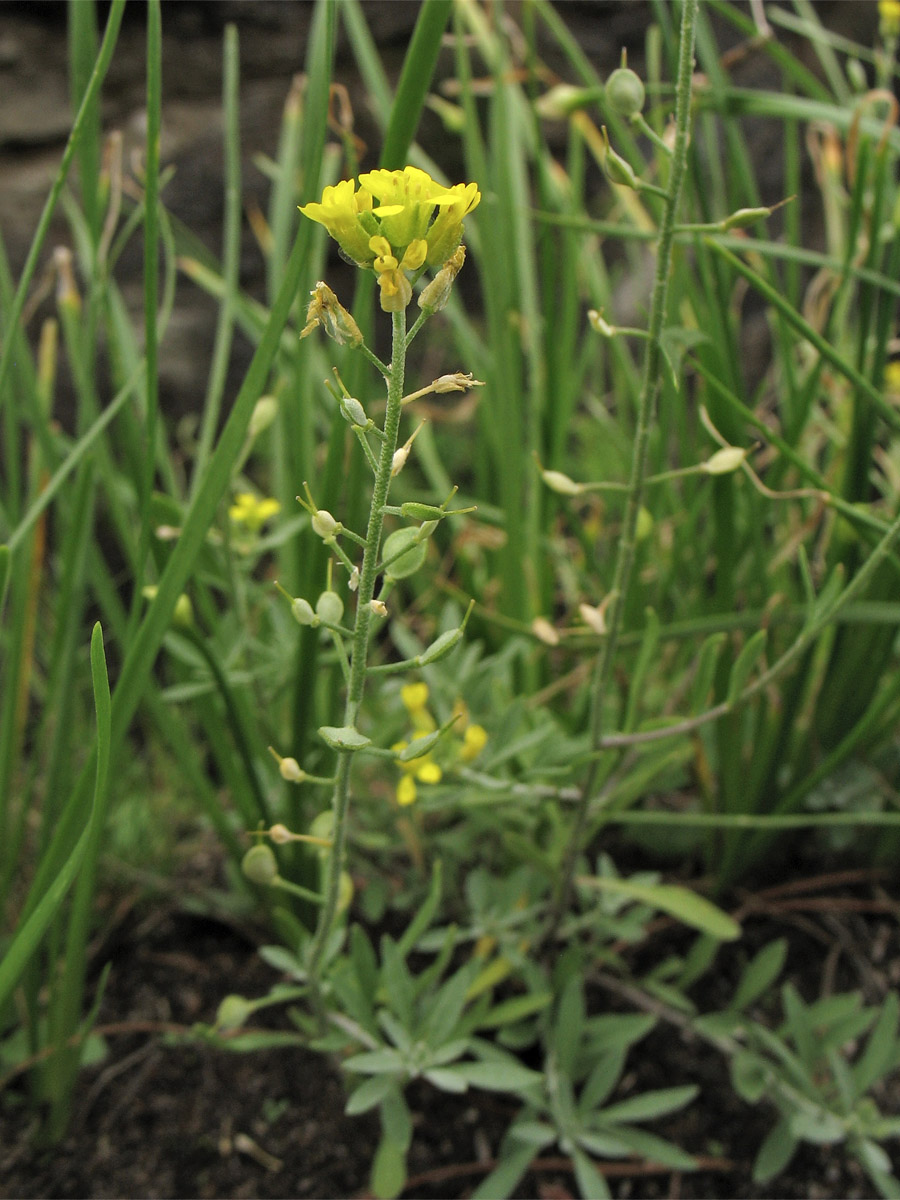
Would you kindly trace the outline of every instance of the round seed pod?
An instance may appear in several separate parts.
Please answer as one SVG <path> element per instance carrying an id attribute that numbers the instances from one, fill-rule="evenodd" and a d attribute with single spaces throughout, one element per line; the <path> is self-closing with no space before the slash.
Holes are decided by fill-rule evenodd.
<path id="1" fill-rule="evenodd" d="M 608 104 L 617 113 L 625 117 L 631 117 L 642 111 L 645 103 L 645 91 L 643 83 L 637 74 L 629 68 L 620 67 L 612 72 L 606 84 L 606 96 Z"/>

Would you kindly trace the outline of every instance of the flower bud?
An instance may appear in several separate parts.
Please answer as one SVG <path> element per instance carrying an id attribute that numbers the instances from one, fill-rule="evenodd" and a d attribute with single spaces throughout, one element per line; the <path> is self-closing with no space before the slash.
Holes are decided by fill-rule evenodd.
<path id="1" fill-rule="evenodd" d="M 339 594 L 331 590 L 327 590 L 320 594 L 316 604 L 316 614 L 321 621 L 330 625 L 338 625 L 343 615 L 344 609 L 344 604 Z"/>
<path id="2" fill-rule="evenodd" d="M 606 99 L 611 109 L 623 117 L 629 118 L 641 112 L 645 102 L 645 91 L 643 83 L 637 74 L 627 67 L 620 67 L 612 72 L 606 84 Z"/>
<path id="3" fill-rule="evenodd" d="M 279 845 L 291 843 L 294 839 L 294 835 L 289 831 L 285 825 L 277 823 L 268 830 L 268 835 L 271 841 Z M 285 759 L 283 762 L 291 761 L 296 762 L 293 759 L 289 760 Z"/>
<path id="4" fill-rule="evenodd" d="M 607 631 L 605 620 L 605 605 L 596 606 L 592 606 L 582 602 L 579 606 L 579 612 L 583 620 L 594 633 L 601 636 L 605 635 Z"/>
<path id="5" fill-rule="evenodd" d="M 535 109 L 540 117 L 552 120 L 565 120 L 574 112 L 587 106 L 599 97 L 596 89 L 581 88 L 570 84 L 561 83 L 552 87 L 536 100 Z"/>
<path id="6" fill-rule="evenodd" d="M 395 477 L 401 472 L 407 461 L 410 453 L 410 449 L 409 445 L 403 445 L 395 451 L 392 459 L 391 474 L 391 478 Z"/>
<path id="7" fill-rule="evenodd" d="M 560 645 L 560 635 L 550 621 L 543 617 L 539 616 L 533 619 L 531 626 L 532 631 L 544 644 L 552 646 Z"/>
<path id="8" fill-rule="evenodd" d="M 636 539 L 639 543 L 645 540 L 651 535 L 655 522 L 652 514 L 646 507 L 641 506 L 638 512 L 635 534 Z"/>
<path id="9" fill-rule="evenodd" d="M 241 868 L 244 875 L 252 882 L 262 886 L 271 884 L 278 876 L 278 868 L 277 861 L 273 852 L 269 846 L 262 844 L 257 844 L 250 848 L 243 857 Z"/>
<path id="10" fill-rule="evenodd" d="M 581 494 L 584 490 L 583 485 L 577 483 L 564 473 L 554 470 L 542 470 L 541 475 L 544 482 L 551 490 L 563 495 L 576 496 Z"/>
<path id="11" fill-rule="evenodd" d="M 182 628 L 190 628 L 193 624 L 193 612 L 191 600 L 186 593 L 181 593 L 176 602 L 173 612 L 172 621 L 174 626 Z"/>
<path id="12" fill-rule="evenodd" d="M 286 781 L 299 783 L 303 781 L 305 777 L 305 772 L 300 768 L 299 764 L 295 758 L 289 756 L 280 759 L 279 764 L 279 772 Z"/>
<path id="13" fill-rule="evenodd" d="M 259 398 L 255 406 L 248 425 L 248 437 L 251 441 L 272 424 L 277 417 L 278 409 L 278 401 L 275 396 L 267 395 Z"/>
<path id="14" fill-rule="evenodd" d="M 369 603 L 370 610 L 374 615 L 382 617 L 388 616 L 388 610 L 386 604 L 382 601 L 378 599 L 372 599 Z"/>
<path id="15" fill-rule="evenodd" d="M 739 447 L 729 446 L 721 449 L 714 453 L 707 461 L 702 464 L 702 470 L 706 473 L 712 475 L 722 475 L 730 473 L 738 469 L 743 463 L 747 456 L 747 451 Z"/>
<path id="16" fill-rule="evenodd" d="M 350 875 L 347 871 L 342 871 L 339 880 L 338 903 L 337 908 L 339 913 L 345 912 L 349 907 L 354 895 L 354 887 L 352 879 Z"/>
<path id="17" fill-rule="evenodd" d="M 380 289 L 380 301 L 382 310 L 388 312 L 401 312 L 406 309 L 412 297 L 412 285 L 403 272 L 396 266 L 378 273 L 378 281 Z"/>
<path id="18" fill-rule="evenodd" d="M 57 246 L 54 251 L 54 264 L 57 274 L 56 298 L 58 304 L 62 307 L 68 307 L 75 313 L 80 313 L 82 304 L 73 269 L 73 255 L 67 246 Z"/>
<path id="19" fill-rule="evenodd" d="M 454 281 L 464 263 L 466 251 L 464 245 L 459 245 L 454 253 L 444 264 L 431 283 L 424 288 L 418 299 L 419 308 L 430 313 L 441 311 L 447 304 Z"/>

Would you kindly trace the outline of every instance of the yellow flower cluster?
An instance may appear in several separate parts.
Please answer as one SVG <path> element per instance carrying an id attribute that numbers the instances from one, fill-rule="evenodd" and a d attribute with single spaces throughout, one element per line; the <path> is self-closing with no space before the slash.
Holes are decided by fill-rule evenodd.
<path id="1" fill-rule="evenodd" d="M 408 166 L 398 172 L 380 169 L 360 174 L 358 190 L 352 179 L 325 188 L 321 202 L 312 202 L 299 209 L 306 217 L 323 225 L 344 252 L 357 266 L 374 270 L 378 276 L 382 307 L 387 311 L 403 311 L 413 295 L 409 274 L 443 265 L 455 252 L 461 242 L 463 218 L 478 205 L 481 195 L 475 182 L 444 187 L 419 168 Z"/>
<path id="2" fill-rule="evenodd" d="M 252 493 L 240 493 L 235 496 L 235 501 L 229 508 L 229 517 L 233 523 L 243 526 L 252 533 L 257 533 L 267 521 L 276 515 L 280 510 L 280 503 L 272 498 L 258 498 Z"/>
<path id="3" fill-rule="evenodd" d="M 398 805 L 405 806 L 412 804 L 417 798 L 416 782 L 431 784 L 439 783 L 443 774 L 440 764 L 435 761 L 430 752 L 412 760 L 398 763 L 403 773 L 395 791 Z M 401 687 L 401 699 L 409 715 L 415 737 L 421 737 L 436 730 L 437 725 L 427 706 L 429 688 L 423 681 Z M 473 761 L 484 747 L 487 741 L 487 733 L 479 724 L 467 724 L 458 751 L 458 760 L 465 763 Z M 395 744 L 391 749 L 398 751 L 404 750 L 409 743 L 402 741 Z"/>

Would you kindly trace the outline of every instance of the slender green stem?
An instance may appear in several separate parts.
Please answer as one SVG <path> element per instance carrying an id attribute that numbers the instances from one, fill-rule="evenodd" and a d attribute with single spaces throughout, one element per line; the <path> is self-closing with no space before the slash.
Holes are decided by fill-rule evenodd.
<path id="1" fill-rule="evenodd" d="M 386 505 L 390 486 L 393 458 L 397 445 L 402 406 L 406 350 L 406 315 L 404 311 L 393 313 L 392 357 L 382 443 L 371 503 L 360 577 L 344 718 L 346 726 L 355 726 L 365 686 L 372 611 L 370 605 L 374 592 Z M 350 795 L 350 776 L 353 753 L 340 752 L 333 798 L 334 827 L 332 852 L 329 858 L 324 901 L 309 959 L 309 974 L 314 980 L 337 915 L 341 874 L 345 857 L 346 829 Z"/>
<path id="2" fill-rule="evenodd" d="M 678 72 L 676 91 L 676 134 L 664 212 L 659 231 L 656 273 L 652 297 L 628 496 L 606 615 L 608 633 L 597 660 L 592 696 L 591 745 L 596 752 L 603 741 L 603 714 L 624 617 L 624 608 L 634 563 L 637 524 L 646 482 L 649 439 L 654 422 L 663 364 L 661 341 L 665 319 L 676 215 L 686 169 L 696 20 L 699 0 L 683 0 Z M 543 940 L 552 940 L 570 903 L 576 866 L 585 836 L 592 799 L 603 761 L 599 756 L 593 759 L 583 784 Z"/>

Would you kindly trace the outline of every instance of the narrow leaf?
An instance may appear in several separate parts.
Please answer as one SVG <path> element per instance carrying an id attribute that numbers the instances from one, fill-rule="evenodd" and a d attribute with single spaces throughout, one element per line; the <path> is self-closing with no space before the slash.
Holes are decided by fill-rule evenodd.
<path id="1" fill-rule="evenodd" d="M 736 704 L 750 678 L 752 672 L 764 650 L 767 638 L 767 630 L 761 628 L 745 644 L 734 663 L 730 674 L 726 702 L 731 706 Z"/>
<path id="2" fill-rule="evenodd" d="M 740 936 L 740 925 L 709 901 L 686 888 L 676 885 L 659 885 L 638 884 L 625 880 L 597 876 L 579 878 L 580 884 L 600 890 L 620 894 L 668 913 L 684 923 L 722 940 L 734 940 Z"/>

